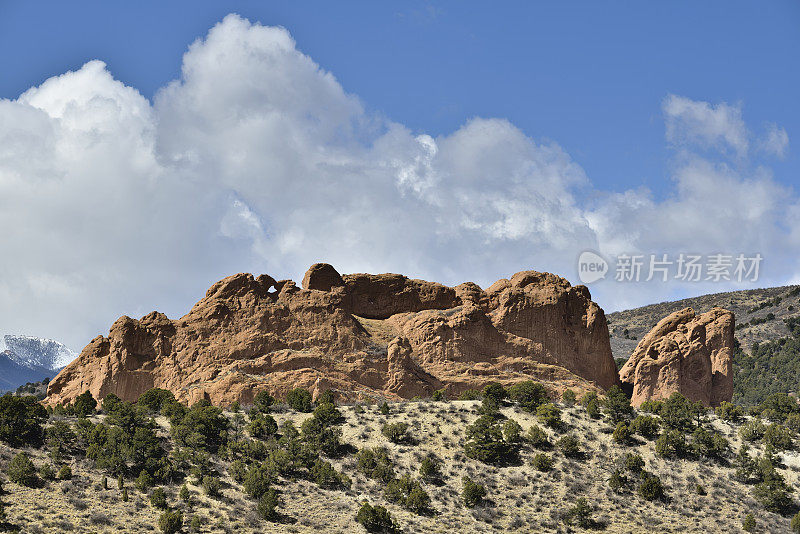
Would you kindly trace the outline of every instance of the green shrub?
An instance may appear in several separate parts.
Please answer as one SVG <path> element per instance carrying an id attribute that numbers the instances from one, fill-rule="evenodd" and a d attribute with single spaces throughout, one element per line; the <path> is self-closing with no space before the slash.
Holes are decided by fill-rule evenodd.
<path id="1" fill-rule="evenodd" d="M 725 401 L 723 401 L 720 406 L 716 408 L 715 412 L 719 418 L 729 422 L 737 424 L 742 421 L 744 414 L 742 408 L 735 404 Z"/>
<path id="2" fill-rule="evenodd" d="M 478 409 L 479 414 L 491 417 L 495 419 L 501 419 L 502 417 L 500 410 L 500 404 L 492 397 L 484 397 Z"/>
<path id="3" fill-rule="evenodd" d="M 752 513 L 748 513 L 745 517 L 742 523 L 742 529 L 747 532 L 753 532 L 756 526 L 756 522 L 754 517 Z"/>
<path id="4" fill-rule="evenodd" d="M 562 401 L 565 405 L 569 407 L 573 406 L 576 402 L 576 395 L 574 391 L 570 389 L 566 389 L 562 394 Z"/>
<path id="5" fill-rule="evenodd" d="M 162 410 L 166 405 L 175 403 L 176 400 L 172 392 L 165 389 L 157 388 L 152 388 L 141 395 L 137 402 L 138 405 L 143 407 L 152 413 L 161 413 Z"/>
<path id="6" fill-rule="evenodd" d="M 272 474 L 266 466 L 253 464 L 248 470 L 243 484 L 245 492 L 251 497 L 255 499 L 259 499 L 268 491 L 273 480 Z"/>
<path id="7" fill-rule="evenodd" d="M 626 420 L 630 418 L 633 412 L 629 398 L 619 386 L 615 385 L 608 389 L 602 402 L 603 408 L 609 420 L 613 423 L 618 423 Z"/>
<path id="8" fill-rule="evenodd" d="M 74 413 L 79 417 L 86 417 L 95 413 L 97 402 L 89 391 L 85 391 L 85 392 L 76 397 L 73 406 Z"/>
<path id="9" fill-rule="evenodd" d="M 576 501 L 574 506 L 568 510 L 564 517 L 564 521 L 568 524 L 575 524 L 582 528 L 590 528 L 594 526 L 595 522 L 592 517 L 593 513 L 593 508 L 588 503 L 587 498 L 581 497 Z"/>
<path id="10" fill-rule="evenodd" d="M 793 533 L 800 534 L 800 512 L 799 512 L 793 516 L 791 521 L 790 523 L 790 527 Z"/>
<path id="11" fill-rule="evenodd" d="M 664 458 L 680 458 L 685 456 L 687 451 L 685 436 L 680 430 L 667 430 L 656 440 L 655 447 L 656 454 Z"/>
<path id="12" fill-rule="evenodd" d="M 159 527 L 164 534 L 174 534 L 180 531 L 183 527 L 183 514 L 179 511 L 166 511 L 159 517 Z"/>
<path id="13" fill-rule="evenodd" d="M 660 423 L 656 417 L 645 415 L 639 415 L 630 423 L 630 427 L 633 432 L 649 440 L 655 439 L 657 437 L 660 427 Z"/>
<path id="14" fill-rule="evenodd" d="M 652 400 L 648 399 L 639 406 L 639 410 L 643 412 L 650 413 L 658 415 L 663 406 L 663 401 L 659 400 Z"/>
<path id="15" fill-rule="evenodd" d="M 715 430 L 709 431 L 702 427 L 698 427 L 693 433 L 692 446 L 692 451 L 698 456 L 717 459 L 721 459 L 727 454 L 729 446 L 728 441 L 724 436 Z"/>
<path id="16" fill-rule="evenodd" d="M 63 465 L 58 472 L 58 478 L 61 480 L 70 480 L 72 477 L 72 470 L 70 466 L 68 465 Z"/>
<path id="17" fill-rule="evenodd" d="M 775 422 L 783 422 L 791 414 L 800 413 L 800 407 L 797 400 L 791 396 L 785 393 L 772 393 L 764 399 L 764 400 L 758 407 L 763 417 L 766 417 Z"/>
<path id="18" fill-rule="evenodd" d="M 773 423 L 766 428 L 763 437 L 764 444 L 776 451 L 783 451 L 793 449 L 794 447 L 792 436 L 792 432 L 784 426 L 777 423 Z"/>
<path id="19" fill-rule="evenodd" d="M 304 421 L 301 427 L 301 433 L 303 441 L 314 451 L 320 452 L 328 456 L 333 457 L 337 456 L 341 448 L 341 430 L 337 427 L 326 424 L 326 421 L 313 416 Z"/>
<path id="20" fill-rule="evenodd" d="M 549 449 L 551 445 L 549 438 L 545 430 L 535 424 L 529 428 L 526 438 L 533 447 L 540 449 Z"/>
<path id="21" fill-rule="evenodd" d="M 629 425 L 622 421 L 620 421 L 617 425 L 612 435 L 612 439 L 617 443 L 626 444 L 630 443 L 632 439 L 632 433 Z"/>
<path id="22" fill-rule="evenodd" d="M 509 388 L 509 397 L 522 408 L 530 412 L 534 412 L 542 404 L 548 401 L 549 397 L 546 388 L 540 383 L 532 381 L 524 381 L 515 384 Z"/>
<path id="23" fill-rule="evenodd" d="M 382 434 L 390 441 L 398 444 L 408 442 L 410 439 L 408 432 L 407 433 L 409 425 L 404 422 L 397 422 L 393 423 L 388 423 L 383 425 L 382 430 Z"/>
<path id="24" fill-rule="evenodd" d="M 563 423 L 560 410 L 553 403 L 546 403 L 539 406 L 536 410 L 536 416 L 541 423 L 551 428 L 560 428 Z"/>
<path id="25" fill-rule="evenodd" d="M 755 485 L 753 489 L 753 495 L 764 507 L 767 511 L 783 514 L 790 512 L 795 506 L 791 497 L 792 489 L 785 481 L 782 475 L 773 469 L 762 469 L 762 481 Z"/>
<path id="26" fill-rule="evenodd" d="M 186 484 L 183 484 L 179 492 L 179 499 L 188 505 L 192 504 L 191 503 L 191 495 L 189 490 Z"/>
<path id="27" fill-rule="evenodd" d="M 219 478 L 211 475 L 207 475 L 202 478 L 202 482 L 203 492 L 210 497 L 214 498 L 220 496 L 221 488 L 221 483 Z"/>
<path id="28" fill-rule="evenodd" d="M 458 400 L 462 401 L 481 400 L 481 393 L 479 390 L 471 389 L 467 389 L 460 393 L 458 397 Z"/>
<path id="29" fill-rule="evenodd" d="M 335 488 L 345 487 L 349 485 L 347 479 L 341 474 L 335 470 L 331 463 L 321 459 L 317 459 L 309 471 L 310 477 L 319 487 L 332 489 Z"/>
<path id="30" fill-rule="evenodd" d="M 628 480 L 627 478 L 620 469 L 614 469 L 611 474 L 608 480 L 608 485 L 611 490 L 616 492 L 620 492 L 627 486 Z"/>
<path id="31" fill-rule="evenodd" d="M 279 493 L 273 488 L 269 488 L 259 499 L 257 510 L 259 516 L 268 521 L 275 521 L 279 516 L 277 509 L 279 502 Z"/>
<path id="32" fill-rule="evenodd" d="M 508 393 L 502 385 L 498 383 L 489 383 L 483 388 L 482 393 L 482 398 L 485 399 L 489 398 L 500 404 L 508 397 Z"/>
<path id="33" fill-rule="evenodd" d="M 157 487 L 151 492 L 150 499 L 151 505 L 155 508 L 164 510 L 168 508 L 167 500 L 165 491 L 161 487 Z"/>
<path id="34" fill-rule="evenodd" d="M 462 497 L 465 505 L 469 508 L 473 508 L 485 498 L 487 494 L 486 488 L 481 484 L 474 482 L 470 477 L 465 475 L 462 478 L 463 489 L 462 487 Z"/>
<path id="35" fill-rule="evenodd" d="M 532 457 L 531 464 L 536 470 L 543 472 L 550 471 L 554 464 L 553 458 L 544 453 L 537 453 Z"/>
<path id="36" fill-rule="evenodd" d="M 295 411 L 307 413 L 312 411 L 312 396 L 310 392 L 303 388 L 296 388 L 289 391 L 286 396 L 286 403 Z"/>
<path id="37" fill-rule="evenodd" d="M 258 413 L 258 415 L 251 420 L 247 427 L 248 431 L 253 438 L 265 440 L 273 436 L 277 433 L 278 427 L 277 423 L 271 415 L 267 414 Z"/>
<path id="38" fill-rule="evenodd" d="M 134 482 L 134 485 L 139 492 L 144 493 L 148 492 L 150 488 L 154 486 L 155 484 L 153 477 L 143 470 L 139 475 Z"/>
<path id="39" fill-rule="evenodd" d="M 129 499 L 127 487 L 122 489 L 122 494 L 121 498 L 123 502 L 128 502 Z"/>
<path id="40" fill-rule="evenodd" d="M 427 513 L 430 509 L 430 498 L 418 481 L 413 480 L 409 474 L 405 474 L 401 478 L 392 480 L 387 485 L 385 491 L 386 500 L 399 504 L 413 513 L 420 514 Z"/>
<path id="41" fill-rule="evenodd" d="M 237 459 L 231 463 L 228 469 L 228 472 L 233 480 L 239 483 L 243 483 L 247 474 L 247 464 L 242 460 Z"/>
<path id="42" fill-rule="evenodd" d="M 643 458 L 638 454 L 634 453 L 628 453 L 623 457 L 622 464 L 624 469 L 630 472 L 638 475 L 642 472 L 645 466 L 645 462 Z"/>
<path id="43" fill-rule="evenodd" d="M 322 426 L 332 426 L 341 423 L 344 419 L 341 413 L 333 403 L 328 402 L 317 405 L 313 412 L 313 418 L 317 420 Z"/>
<path id="44" fill-rule="evenodd" d="M 20 485 L 30 487 L 35 487 L 38 483 L 38 479 L 35 466 L 28 455 L 24 452 L 20 452 L 12 459 L 7 468 L 7 475 L 9 480 Z"/>
<path id="45" fill-rule="evenodd" d="M 369 449 L 363 449 L 358 452 L 356 456 L 356 460 L 358 469 L 371 479 L 380 480 L 388 482 L 394 478 L 394 474 L 392 462 L 388 455 L 386 449 L 379 447 Z"/>
<path id="46" fill-rule="evenodd" d="M 580 442 L 576 436 L 572 434 L 567 434 L 558 440 L 557 446 L 564 456 L 570 458 L 579 458 L 583 455 L 580 446 Z"/>
<path id="47" fill-rule="evenodd" d="M 45 432 L 46 440 L 46 445 L 50 453 L 51 458 L 56 462 L 60 461 L 64 453 L 68 451 L 72 446 L 76 438 L 75 434 L 72 430 L 69 424 L 64 421 L 55 421 L 51 426 L 47 428 Z"/>
<path id="48" fill-rule="evenodd" d="M 600 400 L 596 391 L 589 391 L 582 396 L 579 401 L 582 406 L 587 407 L 590 402 Z"/>
<path id="49" fill-rule="evenodd" d="M 441 389 L 434 391 L 432 395 L 432 400 L 439 402 L 440 401 L 445 401 L 446 399 L 446 393 L 444 389 Z"/>
<path id="50" fill-rule="evenodd" d="M 592 419 L 598 419 L 601 417 L 600 404 L 599 400 L 596 398 L 589 400 L 586 406 L 587 415 Z"/>
<path id="51" fill-rule="evenodd" d="M 47 411 L 34 396 L 20 397 L 8 393 L 0 397 L 0 440 L 14 447 L 18 447 L 28 445 L 37 447 L 43 442 L 44 434 L 43 423 L 48 419 Z"/>
<path id="52" fill-rule="evenodd" d="M 421 462 L 419 472 L 421 479 L 428 481 L 436 481 L 441 480 L 442 476 L 441 471 L 442 461 L 432 454 L 428 454 Z"/>
<path id="53" fill-rule="evenodd" d="M 752 419 L 741 426 L 739 430 L 739 434 L 742 440 L 750 442 L 754 442 L 760 440 L 764 435 L 766 431 L 766 426 L 758 419 Z"/>
<path id="54" fill-rule="evenodd" d="M 262 413 L 268 413 L 271 407 L 275 402 L 275 398 L 270 395 L 268 391 L 264 390 L 261 390 L 254 396 L 253 403 L 255 409 Z"/>
<path id="55" fill-rule="evenodd" d="M 209 453 L 216 454 L 220 447 L 227 442 L 228 419 L 223 415 L 221 409 L 210 405 L 210 403 L 201 401 L 194 405 L 180 417 L 176 416 L 171 419 L 171 432 L 176 445 L 194 450 L 204 451 Z"/>
<path id="56" fill-rule="evenodd" d="M 372 506 L 365 502 L 356 514 L 356 521 L 362 525 L 369 533 L 392 533 L 398 530 L 389 512 L 383 506 Z"/>
<path id="57" fill-rule="evenodd" d="M 521 441 L 522 428 L 518 422 L 512 419 L 507 420 L 502 429 L 504 438 L 507 442 L 516 443 Z"/>
<path id="58" fill-rule="evenodd" d="M 385 400 L 379 407 L 379 412 L 383 415 L 388 415 L 390 412 L 390 408 L 387 402 Z"/>
<path id="59" fill-rule="evenodd" d="M 39 471 L 39 475 L 42 480 L 49 481 L 55 479 L 56 474 L 54 469 L 49 463 L 45 463 L 40 466 Z"/>
<path id="60" fill-rule="evenodd" d="M 665 489 L 659 477 L 653 474 L 647 473 L 643 473 L 640 484 L 637 489 L 637 492 L 639 496 L 648 501 L 661 500 L 665 497 Z"/>
<path id="61" fill-rule="evenodd" d="M 465 456 L 490 464 L 506 464 L 516 462 L 518 453 L 518 444 L 510 443 L 504 439 L 500 426 L 496 420 L 490 416 L 485 415 L 480 417 L 466 429 L 466 441 L 464 447 Z"/>
<path id="62" fill-rule="evenodd" d="M 691 432 L 694 428 L 696 422 L 705 410 L 701 404 L 691 402 L 678 392 L 674 392 L 670 396 L 661 406 L 658 413 L 661 417 L 664 426 L 668 428 L 685 432 Z"/>

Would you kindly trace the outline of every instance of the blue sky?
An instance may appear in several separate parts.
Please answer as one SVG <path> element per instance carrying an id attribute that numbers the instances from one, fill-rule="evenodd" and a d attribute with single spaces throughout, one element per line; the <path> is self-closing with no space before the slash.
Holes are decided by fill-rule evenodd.
<path id="1" fill-rule="evenodd" d="M 77 350 L 122 314 L 141 316 L 155 309 L 180 317 L 217 279 L 241 271 L 299 280 L 311 262 L 328 261 L 344 272 L 397 272 L 454 285 L 469 280 L 484 286 L 526 268 L 554 272 L 578 284 L 578 255 L 589 249 L 614 262 L 620 255 L 761 254 L 764 260 L 759 280 L 683 280 L 618 282 L 610 275 L 589 285 L 594 299 L 608 311 L 717 291 L 800 283 L 800 161 L 796 147 L 800 124 L 800 4 L 796 2 L 506 2 L 492 5 L 467 2 L 41 2 L 0 0 L 0 229 L 0 267 L 0 332 L 57 338 Z"/>
<path id="2" fill-rule="evenodd" d="M 667 194 L 665 164 L 669 156 L 659 106 L 669 92 L 708 102 L 743 103 L 745 119 L 757 128 L 764 122 L 778 122 L 791 134 L 800 130 L 800 105 L 796 102 L 800 78 L 800 3 L 795 1 L 621 2 L 505 2 L 490 9 L 480 2 L 297 2 L 234 1 L 52 2 L 1 0 L 0 11 L 0 97 L 12 98 L 56 73 L 76 69 L 90 59 L 102 59 L 116 78 L 138 89 L 149 99 L 160 86 L 179 76 L 181 57 L 188 45 L 231 11 L 266 25 L 284 25 L 299 43 L 297 47 L 337 77 L 346 90 L 359 96 L 368 107 L 417 131 L 437 135 L 452 131 L 474 116 L 507 118 L 534 138 L 555 140 L 579 162 L 595 182 L 619 191 L 644 183 L 659 195 Z M 777 180 L 795 184 L 800 173 L 800 159 L 795 151 L 774 166 Z"/>

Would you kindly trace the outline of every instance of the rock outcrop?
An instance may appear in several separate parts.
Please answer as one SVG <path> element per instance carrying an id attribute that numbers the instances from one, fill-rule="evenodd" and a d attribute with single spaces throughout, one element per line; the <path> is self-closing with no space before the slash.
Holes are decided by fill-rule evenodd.
<path id="1" fill-rule="evenodd" d="M 619 372 L 624 386 L 632 390 L 632 405 L 637 406 L 647 400 L 665 399 L 675 392 L 679 392 L 690 400 L 700 402 L 707 406 L 718 406 L 724 401 L 731 401 L 733 391 L 732 360 L 733 356 L 735 319 L 733 313 L 723 308 L 715 308 L 698 316 L 691 307 L 670 314 L 660 321 L 639 343 L 630 358 Z"/>
<path id="2" fill-rule="evenodd" d="M 508 384 L 532 378 L 548 382 L 552 389 L 605 389 L 619 382 L 611 352 L 605 314 L 590 298 L 589 291 L 552 274 L 527 271 L 499 281 L 485 291 L 472 282 L 450 287 L 394 274 L 357 274 L 341 276 L 330 264 L 315 264 L 305 275 L 302 289 L 289 280 L 277 281 L 266 275 L 239 274 L 221 280 L 183 317 L 174 321 L 155 311 L 138 320 L 123 316 L 113 324 L 107 337 L 98 336 L 49 384 L 49 404 L 69 402 L 88 389 L 97 399 L 111 393 L 132 401 L 149 388 L 160 387 L 173 391 L 178 399 L 191 403 L 206 397 L 216 404 L 250 403 L 255 393 L 265 388 L 279 398 L 292 387 L 307 387 L 315 394 L 331 388 L 341 399 L 380 398 L 406 398 L 429 395 L 442 387 L 451 395 L 495 381 Z"/>

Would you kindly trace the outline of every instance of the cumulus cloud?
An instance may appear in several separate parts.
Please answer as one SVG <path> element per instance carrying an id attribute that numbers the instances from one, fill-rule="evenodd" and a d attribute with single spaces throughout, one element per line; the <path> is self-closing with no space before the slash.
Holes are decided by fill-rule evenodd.
<path id="1" fill-rule="evenodd" d="M 607 254 L 694 249 L 777 250 L 796 238 L 780 226 L 781 217 L 800 213 L 795 195 L 774 183 L 767 169 L 739 164 L 734 168 L 706 153 L 695 155 L 693 146 L 747 156 L 748 136 L 739 108 L 669 96 L 664 105 L 668 142 L 681 148 L 673 174 L 674 194 L 658 200 L 645 188 L 618 193 L 598 191 L 579 165 L 558 144 L 537 142 L 507 120 L 474 118 L 450 134 L 433 137 L 365 111 L 361 102 L 300 50 L 286 29 L 257 25 L 231 14 L 192 45 L 184 56 L 181 77 L 165 86 L 150 103 L 137 90 L 114 79 L 107 66 L 97 61 L 50 79 L 13 100 L 0 100 L 0 227 L 10 229 L 0 235 L 0 331 L 55 337 L 78 349 L 122 313 L 139 316 L 156 308 L 178 317 L 216 280 L 233 272 L 249 271 L 299 279 L 308 264 L 328 260 L 343 272 L 399 272 L 454 284 L 471 279 L 483 285 L 528 267 L 560 273 L 574 279 L 577 253 L 590 248 Z M 628 292 L 604 281 L 592 290 L 606 308 L 645 303 L 665 288 L 632 286 Z"/>
<path id="2" fill-rule="evenodd" d="M 738 156 L 746 155 L 748 148 L 748 132 L 742 117 L 741 106 L 732 106 L 725 103 L 714 105 L 671 94 L 664 101 L 662 106 L 665 118 L 667 141 L 676 145 L 700 145 L 710 148 L 726 148 L 734 150 Z"/>

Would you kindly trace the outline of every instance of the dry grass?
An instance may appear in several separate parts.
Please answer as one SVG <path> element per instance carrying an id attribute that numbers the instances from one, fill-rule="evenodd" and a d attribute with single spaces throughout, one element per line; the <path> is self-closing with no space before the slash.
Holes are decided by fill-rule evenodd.
<path id="1" fill-rule="evenodd" d="M 556 461 L 553 471 L 539 472 L 529 464 L 535 451 L 526 446 L 522 451 L 522 465 L 496 468 L 467 458 L 462 453 L 465 426 L 477 418 L 477 401 L 430 402 L 392 403 L 390 415 L 381 415 L 376 406 L 367 406 L 362 411 L 346 406 L 340 408 L 347 421 L 342 425 L 343 441 L 359 448 L 381 445 L 388 449 L 396 465 L 396 474 L 417 474 L 420 460 L 431 452 L 444 460 L 443 485 L 426 484 L 436 514 L 419 517 L 385 501 L 381 485 L 357 472 L 353 455 L 332 462 L 353 480 L 350 490 L 324 490 L 303 479 L 281 483 L 283 523 L 270 523 L 257 518 L 255 507 L 235 481 L 224 475 L 222 497 L 211 499 L 188 479 L 194 505 L 187 507 L 177 499 L 178 486 L 167 488 L 169 504 L 184 510 L 187 528 L 193 515 L 204 519 L 200 532 L 254 533 L 259 532 L 364 532 L 353 519 L 363 500 L 386 506 L 406 533 L 495 532 L 581 532 L 578 528 L 565 526 L 560 515 L 579 497 L 586 497 L 596 508 L 595 517 L 608 533 L 657 532 L 739 532 L 745 513 L 754 512 L 761 532 L 788 532 L 788 519 L 764 511 L 750 496 L 750 488 L 732 480 L 733 469 L 713 462 L 667 461 L 654 456 L 652 441 L 630 447 L 614 444 L 606 423 L 589 419 L 581 407 L 564 408 L 565 429 L 579 436 L 586 454 L 582 460 L 566 459 L 556 450 L 548 451 Z M 93 469 L 89 461 L 74 462 L 72 482 L 51 481 L 44 488 L 28 489 L 6 482 L 7 520 L 25 532 L 129 533 L 156 532 L 159 513 L 150 506 L 148 497 L 136 491 L 128 481 L 129 502 L 123 502 L 115 481 L 109 480 L 109 490 L 102 490 L 102 474 Z M 608 489 L 607 478 L 617 458 L 633 449 L 644 457 L 649 471 L 659 474 L 669 491 L 667 502 L 646 502 L 630 490 L 618 494 Z M 461 477 L 466 473 L 489 489 L 488 502 L 472 510 L 461 502 Z M 385 422 L 406 421 L 418 442 L 414 445 L 389 444 L 379 431 Z M 800 460 L 795 452 L 784 455 L 786 480 L 797 489 Z M 535 422 L 534 417 L 515 408 L 505 408 L 503 414 L 519 422 L 525 431 Z M 733 428 L 715 418 L 711 423 L 730 438 L 734 449 L 740 447 Z M 278 422 L 289 418 L 299 425 L 309 414 L 275 413 Z M 42 450 L 29 450 L 38 466 L 49 460 Z M 1 451 L 3 465 L 18 451 L 4 447 Z M 699 483 L 705 491 L 705 496 L 696 490 Z M 166 435 L 167 422 L 159 420 Z"/>

